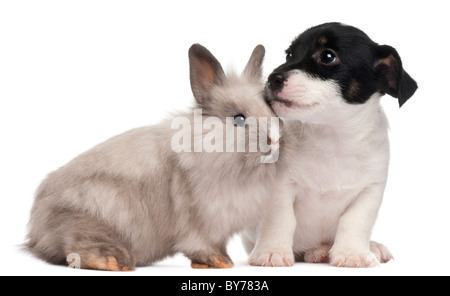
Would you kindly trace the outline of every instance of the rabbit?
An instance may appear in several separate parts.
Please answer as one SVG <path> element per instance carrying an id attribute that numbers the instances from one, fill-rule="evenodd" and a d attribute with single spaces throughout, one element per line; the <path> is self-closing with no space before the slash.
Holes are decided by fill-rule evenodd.
<path id="1" fill-rule="evenodd" d="M 265 53 L 264 46 L 258 45 L 254 50 L 242 74 L 225 75 L 220 63 L 206 48 L 195 43 L 189 50 L 190 80 L 195 102 L 194 108 L 153 126 L 138 128 L 112 138 L 80 155 L 61 168 L 49 174 L 37 190 L 29 221 L 26 248 L 37 257 L 53 264 L 71 264 L 77 257 L 79 268 L 115 271 L 128 271 L 140 266 L 146 266 L 181 252 L 190 259 L 192 268 L 231 268 L 233 263 L 226 250 L 230 237 L 250 225 L 256 224 L 267 201 L 276 196 L 272 190 L 277 179 L 279 168 L 287 161 L 281 156 L 275 161 L 262 161 L 265 157 L 272 156 L 281 146 L 281 126 L 274 119 L 278 119 L 263 98 L 262 64 Z M 203 130 L 196 134 L 199 113 L 200 125 L 214 117 L 223 124 L 222 129 L 227 132 L 223 151 L 206 152 L 201 145 L 210 134 Z M 244 132 L 247 138 L 264 137 L 272 151 L 240 152 L 228 152 L 237 146 L 237 141 L 228 141 L 240 132 Z M 246 120 L 250 118 L 268 118 L 275 123 L 264 126 L 259 120 Z M 191 123 L 191 128 L 179 129 L 176 118 L 181 118 L 180 122 Z M 181 140 L 186 140 L 182 149 L 174 148 Z"/>

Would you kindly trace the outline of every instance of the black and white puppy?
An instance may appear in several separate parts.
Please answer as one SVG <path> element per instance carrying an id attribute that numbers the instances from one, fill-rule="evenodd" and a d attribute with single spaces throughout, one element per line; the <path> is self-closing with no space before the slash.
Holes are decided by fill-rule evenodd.
<path id="1" fill-rule="evenodd" d="M 269 77 L 266 92 L 266 99 L 276 113 L 285 120 L 286 129 L 285 136 L 298 137 L 298 146 L 290 161 L 291 166 L 279 191 L 282 196 L 274 200 L 261 224 L 243 235 L 244 244 L 250 255 L 249 261 L 251 265 L 272 266 L 291 266 L 296 259 L 308 262 L 329 262 L 335 266 L 356 267 L 372 267 L 393 258 L 387 247 L 369 240 L 382 200 L 387 178 L 389 159 L 388 122 L 380 103 L 381 98 L 385 93 L 397 98 L 401 107 L 417 90 L 417 83 L 405 72 L 399 55 L 393 47 L 375 43 L 363 32 L 356 28 L 338 23 L 326 23 L 307 30 L 296 39 L 287 50 L 286 62 L 273 71 Z"/>

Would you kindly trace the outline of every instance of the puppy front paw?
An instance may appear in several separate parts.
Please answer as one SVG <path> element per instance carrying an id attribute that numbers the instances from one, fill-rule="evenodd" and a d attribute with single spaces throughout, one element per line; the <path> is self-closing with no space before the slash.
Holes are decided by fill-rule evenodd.
<path id="1" fill-rule="evenodd" d="M 276 267 L 288 267 L 293 265 L 295 261 L 294 259 L 294 255 L 292 250 L 275 250 L 259 252 L 255 252 L 255 249 L 250 256 L 249 260 L 249 264 L 253 266 Z"/>
<path id="2" fill-rule="evenodd" d="M 335 266 L 338 267 L 363 268 L 379 266 L 380 262 L 377 258 L 376 254 L 373 253 L 369 250 L 333 250 L 332 248 L 331 252 L 331 258 L 330 263 Z"/>
<path id="3" fill-rule="evenodd" d="M 392 259 L 393 259 L 393 255 L 392 254 L 387 247 L 382 244 L 378 243 L 374 241 L 371 241 L 370 244 L 370 250 L 376 255 L 378 260 L 382 263 L 386 263 Z"/>
<path id="4" fill-rule="evenodd" d="M 316 248 L 306 251 L 304 255 L 304 261 L 308 263 L 325 263 L 329 262 L 329 253 L 332 245 L 324 244 Z"/>

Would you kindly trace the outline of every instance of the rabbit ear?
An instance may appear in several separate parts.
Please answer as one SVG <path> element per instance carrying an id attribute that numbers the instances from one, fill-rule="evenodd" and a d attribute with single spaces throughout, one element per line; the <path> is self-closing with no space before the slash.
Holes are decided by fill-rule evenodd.
<path id="1" fill-rule="evenodd" d="M 262 65 L 265 54 L 265 49 L 263 45 L 258 45 L 254 49 L 250 58 L 243 72 L 243 74 L 250 78 L 256 79 L 257 81 L 261 80 L 262 76 Z"/>
<path id="2" fill-rule="evenodd" d="M 208 49 L 199 44 L 193 44 L 189 50 L 190 74 L 191 87 L 194 96 L 198 103 L 203 104 L 209 97 L 209 93 L 213 85 L 218 85 L 222 84 L 225 74 L 220 64 Z"/>

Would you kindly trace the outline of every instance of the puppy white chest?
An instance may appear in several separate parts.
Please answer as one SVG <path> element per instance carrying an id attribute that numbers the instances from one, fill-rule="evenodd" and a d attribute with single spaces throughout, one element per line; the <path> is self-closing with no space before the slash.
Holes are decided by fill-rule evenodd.
<path id="1" fill-rule="evenodd" d="M 350 141 L 324 130 L 318 131 L 310 130 L 306 127 L 301 149 L 294 159 L 290 176 L 290 185 L 295 195 L 295 202 L 294 206 L 297 226 L 294 238 L 294 252 L 300 253 L 324 244 L 333 244 L 339 220 L 349 205 L 368 185 L 386 177 L 386 171 L 388 163 L 387 134 L 379 144 L 372 141 L 360 142 L 357 147 Z M 381 142 L 383 150 L 377 151 Z"/>

